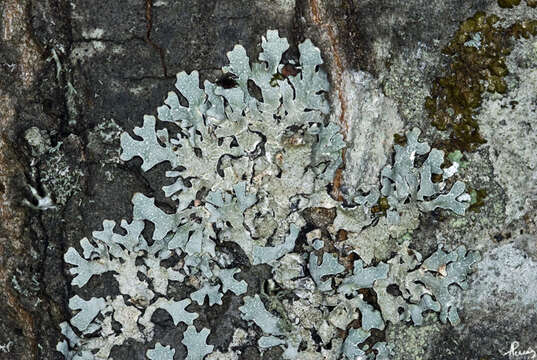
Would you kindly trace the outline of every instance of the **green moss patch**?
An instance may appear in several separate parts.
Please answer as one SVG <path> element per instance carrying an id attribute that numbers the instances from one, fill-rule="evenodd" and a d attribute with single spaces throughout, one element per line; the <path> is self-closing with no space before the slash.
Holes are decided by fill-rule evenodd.
<path id="1" fill-rule="evenodd" d="M 485 91 L 503 94 L 508 90 L 505 77 L 508 73 L 506 58 L 512 51 L 512 39 L 527 38 L 537 33 L 537 20 L 531 20 L 520 22 L 508 27 L 503 27 L 499 24 L 500 18 L 495 15 L 487 15 L 483 12 L 477 12 L 474 16 L 462 22 L 450 43 L 443 49 L 444 53 L 452 57 L 452 61 L 445 76 L 437 78 L 433 84 L 431 95 L 426 99 L 425 106 L 433 124 L 437 129 L 450 132 L 450 139 L 443 144 L 443 149 L 449 152 L 457 150 L 466 151 L 473 151 L 482 144 L 486 142 L 479 131 L 479 126 L 474 116 L 481 103 Z M 520 4 L 520 0 L 500 0 L 500 6 L 509 7 Z"/>

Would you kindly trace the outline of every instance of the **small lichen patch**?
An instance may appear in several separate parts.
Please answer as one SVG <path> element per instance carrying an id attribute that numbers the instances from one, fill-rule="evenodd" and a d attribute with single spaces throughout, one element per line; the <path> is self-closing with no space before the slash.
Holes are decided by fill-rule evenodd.
<path id="1" fill-rule="evenodd" d="M 165 346 L 161 345 L 163 344 L 157 343 L 154 349 L 152 349 L 148 350 L 146 354 L 149 359 L 152 360 L 173 360 L 173 357 L 175 353 L 175 349 L 171 348 L 170 345 Z"/>
<path id="2" fill-rule="evenodd" d="M 187 355 L 186 360 L 202 360 L 205 356 L 213 351 L 214 345 L 206 345 L 206 340 L 211 330 L 205 328 L 198 332 L 197 332 L 195 327 L 191 325 L 187 329 L 184 334 L 182 342 L 187 348 Z"/>

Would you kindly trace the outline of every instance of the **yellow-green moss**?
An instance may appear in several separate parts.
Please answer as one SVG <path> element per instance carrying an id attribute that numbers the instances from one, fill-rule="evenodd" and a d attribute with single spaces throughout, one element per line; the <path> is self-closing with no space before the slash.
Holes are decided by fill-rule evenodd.
<path id="1" fill-rule="evenodd" d="M 518 6 L 521 2 L 521 0 L 498 0 L 498 5 L 503 8 L 513 8 L 514 6 Z M 526 0 L 527 7 L 528 6 L 533 8 L 537 7 L 537 0 Z"/>
<path id="2" fill-rule="evenodd" d="M 498 25 L 500 18 L 495 15 L 487 15 L 483 12 L 477 12 L 474 16 L 462 22 L 451 42 L 442 51 L 453 58 L 448 73 L 444 76 L 436 79 L 431 90 L 431 95 L 426 99 L 425 108 L 431 118 L 432 125 L 443 131 L 450 131 L 450 139 L 442 144 L 442 148 L 450 152 L 455 150 L 468 151 L 473 151 L 480 145 L 486 142 L 479 132 L 479 126 L 474 117 L 476 111 L 482 102 L 482 95 L 486 91 L 504 94 L 507 90 L 507 85 L 504 78 L 508 73 L 505 58 L 512 51 L 511 38 L 526 38 L 537 33 L 537 20 L 530 20 L 517 23 L 507 28 Z M 500 6 L 505 7 L 511 7 L 519 4 L 521 0 L 499 0 Z"/>
<path id="3" fill-rule="evenodd" d="M 521 0 L 498 0 L 498 5 L 503 8 L 512 8 L 520 4 Z"/>
<path id="4" fill-rule="evenodd" d="M 514 24 L 510 29 L 510 33 L 514 38 L 519 39 L 522 37 L 527 39 L 531 36 L 533 36 L 537 34 L 537 20 L 529 20 Z"/>

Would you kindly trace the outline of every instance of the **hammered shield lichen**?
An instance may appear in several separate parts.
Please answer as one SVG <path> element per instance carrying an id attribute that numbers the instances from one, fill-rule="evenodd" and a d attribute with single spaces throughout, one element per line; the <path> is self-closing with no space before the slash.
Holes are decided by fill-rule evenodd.
<path id="1" fill-rule="evenodd" d="M 351 273 L 341 262 L 342 252 L 326 252 L 324 239 L 316 239 L 314 247 L 306 246 L 304 251 L 295 250 L 305 224 L 301 211 L 310 207 L 338 208 L 334 226 L 346 227 L 351 220 L 356 221 L 355 229 L 370 225 L 377 215 L 372 209 L 381 194 L 389 202 L 388 217 L 395 222 L 402 207 L 418 202 L 422 212 L 441 207 L 462 215 L 467 206 L 463 183 L 457 183 L 448 191 L 444 184 L 431 181 L 432 174 L 442 175 L 443 153 L 418 140 L 419 130 L 408 132 L 408 145 L 396 147 L 395 163 L 383 169 L 379 191 L 363 196 L 355 194 L 355 209 L 345 209 L 328 195 L 328 187 L 336 171 L 342 164 L 342 150 L 345 145 L 338 126 L 326 120 L 330 110 L 326 95 L 329 85 L 319 50 L 308 40 L 299 45 L 299 59 L 282 65 L 282 55 L 290 45 L 274 31 L 268 31 L 261 44 L 260 62 L 251 62 L 242 46 L 238 45 L 228 53 L 229 65 L 221 68 L 236 86 L 225 87 L 206 81 L 201 88 L 197 71 L 177 74 L 176 92 L 170 92 L 155 116 L 145 115 L 142 126 L 121 135 L 122 160 L 142 158 L 142 170 L 149 171 L 158 164 L 167 163 L 170 183 L 161 189 L 177 205 L 173 212 L 162 210 L 150 196 L 134 193 L 132 222 L 103 221 L 103 230 L 81 240 L 82 255 L 72 247 L 67 250 L 65 258 L 74 277 L 71 284 L 81 287 L 109 272 L 118 284 L 120 295 L 85 300 L 77 295 L 70 300 L 70 308 L 76 313 L 69 323 L 62 323 L 62 333 L 66 338 L 56 348 L 68 359 L 109 359 L 113 347 L 130 340 L 149 343 L 155 336 L 153 314 L 160 309 L 169 314 L 175 327 L 182 323 L 188 326 L 181 341 L 187 348 L 187 359 L 204 359 L 215 347 L 206 343 L 211 330 L 199 325 L 199 314 L 188 309 L 192 305 L 214 307 L 222 305 L 225 296 L 241 296 L 249 290 L 246 281 L 235 278 L 242 270 L 231 266 L 233 259 L 218 246 L 226 242 L 236 242 L 252 266 L 267 264 L 275 274 L 271 287 L 296 294 L 305 308 L 322 315 L 302 322 L 289 300 L 264 293 L 244 296 L 239 310 L 241 319 L 257 326 L 259 348 L 283 347 L 283 359 L 293 359 L 310 354 L 315 343 L 310 328 L 326 328 L 323 346 L 331 344 L 332 354 L 350 357 L 366 353 L 358 345 L 369 337 L 371 329 L 384 329 L 387 321 L 419 321 L 422 311 L 439 311 L 442 321 L 457 322 L 456 307 L 448 289 L 453 284 L 464 285 L 464 278 L 477 257 L 459 249 L 455 257 L 439 251 L 426 265 L 443 260 L 449 277 L 441 281 L 428 273 L 409 279 L 417 283 L 397 299 L 379 299 L 380 310 L 374 308 L 358 291 L 365 288 L 378 290 L 380 295 L 392 283 L 406 280 L 399 272 L 398 255 L 392 260 L 369 268 L 357 260 Z M 359 315 L 364 329 L 351 330 L 346 341 L 334 338 L 335 326 L 343 330 Z M 146 352 L 149 358 L 171 358 L 176 350 L 158 343 Z M 367 357 L 386 358 L 390 347 L 380 341 L 367 352 Z M 195 288 L 183 300 L 168 296 L 169 286 L 186 288 L 186 284 Z M 420 167 L 414 166 L 415 156 L 427 154 L 427 158 Z M 157 129 L 157 116 L 160 123 L 169 123 L 174 130 Z M 407 270 L 413 270 L 421 264 L 416 254 Z M 295 74 L 283 76 L 283 66 L 296 68 Z M 402 315 L 393 313 L 406 303 Z M 152 223 L 152 231 L 146 228 L 146 223 Z M 432 293 L 437 297 L 435 302 L 428 296 Z M 359 212 L 358 220 L 351 219 Z M 439 269 L 425 269 L 432 273 Z"/>

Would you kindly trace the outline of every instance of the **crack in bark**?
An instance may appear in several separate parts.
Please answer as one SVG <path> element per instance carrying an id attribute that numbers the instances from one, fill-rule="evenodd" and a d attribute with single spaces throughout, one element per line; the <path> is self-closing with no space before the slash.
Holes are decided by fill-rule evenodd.
<path id="1" fill-rule="evenodd" d="M 345 116 L 347 104 L 346 103 L 343 89 L 341 85 L 343 81 L 343 74 L 344 68 L 343 61 L 339 53 L 337 44 L 338 44 L 337 38 L 332 24 L 323 20 L 317 0 L 310 0 L 309 3 L 313 22 L 319 27 L 324 29 L 330 43 L 331 53 L 334 60 L 335 68 L 335 78 L 334 85 L 340 104 L 340 110 L 339 121 L 342 131 L 343 139 L 346 140 L 349 129 L 349 125 Z M 342 166 L 337 170 L 333 180 L 333 185 L 332 194 L 338 201 L 342 201 L 343 199 L 340 189 L 342 184 L 343 170 L 345 166 L 346 148 L 342 149 Z"/>
<path id="2" fill-rule="evenodd" d="M 59 248 L 61 254 L 65 254 L 67 239 L 63 230 L 61 236 L 53 241 L 49 232 L 46 227 L 47 222 L 44 213 L 38 214 L 32 229 L 32 236 L 36 236 L 36 231 L 40 231 L 38 241 L 44 242 L 40 247 L 42 251 L 38 267 L 38 276 L 40 287 L 37 297 L 42 303 L 40 310 L 47 312 L 51 320 L 57 319 L 57 313 L 69 314 L 68 302 L 69 294 L 72 294 L 70 280 L 67 275 L 66 265 L 61 256 L 61 265 L 57 271 L 65 284 L 62 295 L 56 298 L 48 292 L 46 284 L 47 278 L 46 274 L 50 259 L 54 257 L 54 248 Z M 71 133 L 79 133 L 69 123 L 70 116 L 69 105 L 69 95 L 68 84 L 73 81 L 73 74 L 70 61 L 69 61 L 74 44 L 72 30 L 72 15 L 71 8 L 68 2 L 60 2 L 57 9 L 65 16 L 67 26 L 61 28 L 61 33 L 65 35 L 65 42 L 48 49 L 47 58 L 55 50 L 59 64 L 57 68 L 56 87 L 60 89 L 57 104 L 63 108 L 63 112 L 58 115 L 60 122 L 58 134 L 54 136 L 57 141 L 61 141 Z M 60 330 L 56 323 L 53 329 L 45 329 L 48 322 L 46 316 L 36 315 L 35 322 L 37 345 L 35 359 L 48 358 L 48 354 L 55 351 L 55 343 L 50 344 L 50 332 L 53 331 L 59 335 Z M 35 163 L 36 174 L 32 179 L 38 186 L 42 188 L 40 165 Z M 62 209 L 62 214 L 54 213 L 54 227 L 64 228 L 63 222 L 58 219 L 65 219 Z M 31 28 L 31 33 L 35 35 L 35 30 Z"/>
<path id="3" fill-rule="evenodd" d="M 21 196 L 21 188 L 18 184 L 24 180 L 24 169 L 19 155 L 7 139 L 0 137 L 0 184 L 1 188 L 0 197 L 0 229 L 2 234 L 9 234 L 9 239 L 0 237 L 0 289 L 1 293 L 0 300 L 7 304 L 5 311 L 8 317 L 12 316 L 22 331 L 22 335 L 27 339 L 29 348 L 33 359 L 37 359 L 38 343 L 36 337 L 35 320 L 31 312 L 27 310 L 13 291 L 8 279 L 22 262 L 18 260 L 26 260 L 24 256 L 28 247 L 28 239 L 25 231 L 28 221 L 28 211 L 19 203 Z M 6 116 L 2 119 L 0 126 L 8 128 L 15 119 L 16 114 L 14 105 L 7 96 L 0 96 L 0 108 Z"/>
<path id="4" fill-rule="evenodd" d="M 164 49 L 153 41 L 152 42 L 151 35 L 153 23 L 152 20 L 153 0 L 145 0 L 145 7 L 146 29 L 146 35 L 145 39 L 147 43 L 153 47 L 159 54 L 162 68 L 163 68 L 164 78 L 168 77 L 166 64 L 165 61 L 165 56 Z"/>

